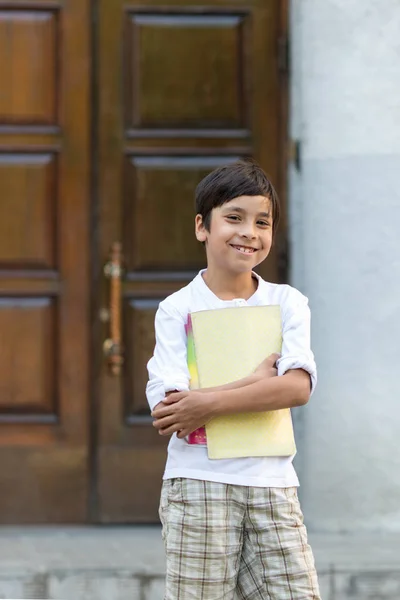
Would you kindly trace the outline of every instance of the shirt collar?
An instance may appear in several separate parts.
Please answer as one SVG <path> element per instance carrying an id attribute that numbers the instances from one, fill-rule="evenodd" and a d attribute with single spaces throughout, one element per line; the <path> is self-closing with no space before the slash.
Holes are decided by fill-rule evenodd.
<path id="1" fill-rule="evenodd" d="M 242 306 L 246 305 L 251 306 L 255 306 L 260 304 L 260 290 L 263 280 L 258 274 L 253 271 L 252 274 L 258 281 L 258 286 L 256 290 L 253 294 L 247 301 L 242 298 L 236 298 L 232 300 L 222 300 L 209 288 L 204 280 L 203 273 L 207 270 L 202 268 L 195 279 L 196 285 L 203 296 L 209 299 L 209 301 L 222 307 L 233 306 Z"/>

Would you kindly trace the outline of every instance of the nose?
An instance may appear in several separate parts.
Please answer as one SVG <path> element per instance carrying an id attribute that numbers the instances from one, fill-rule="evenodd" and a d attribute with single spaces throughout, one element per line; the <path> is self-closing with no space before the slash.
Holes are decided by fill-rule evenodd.
<path id="1" fill-rule="evenodd" d="M 241 237 L 248 240 L 254 240 L 256 237 L 255 228 L 253 223 L 248 222 L 244 222 L 243 225 L 242 229 L 240 233 Z"/>

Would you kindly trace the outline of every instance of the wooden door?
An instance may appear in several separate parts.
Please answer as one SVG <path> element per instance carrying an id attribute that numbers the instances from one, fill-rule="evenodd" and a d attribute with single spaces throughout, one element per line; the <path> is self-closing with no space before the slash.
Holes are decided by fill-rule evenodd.
<path id="1" fill-rule="evenodd" d="M 284 75 L 280 71 L 287 3 L 276 0 L 210 0 L 205 4 L 192 0 L 99 0 L 97 20 L 99 25 L 97 75 L 99 98 L 97 113 L 98 180 L 97 197 L 99 209 L 97 236 L 98 260 L 95 277 L 97 323 L 95 327 L 97 426 L 97 518 L 104 522 L 156 522 L 161 479 L 166 453 L 166 443 L 152 428 L 145 396 L 146 365 L 154 346 L 153 320 L 160 300 L 187 283 L 205 263 L 204 251 L 194 238 L 194 189 L 199 180 L 217 166 L 244 156 L 254 155 L 282 191 L 282 141 L 284 137 L 285 111 Z M 121 291 L 121 332 L 124 351 L 124 362 L 120 374 L 113 374 L 100 354 L 100 348 L 110 329 L 109 315 L 110 282 L 101 272 L 113 242 L 121 243 L 124 268 Z M 278 280 L 284 226 L 271 257 L 260 272 L 271 280 Z M 111 327 L 118 339 L 118 310 L 113 310 Z M 118 281 L 113 293 L 118 294 Z"/>
<path id="2" fill-rule="evenodd" d="M 89 0 L 70 0 L 66 3 L 50 0 L 0 1 L 0 382 L 0 523 L 49 523 L 84 522 L 87 517 L 88 487 L 88 442 L 87 438 L 88 392 L 89 273 L 88 268 L 89 229 L 89 123 Z"/>

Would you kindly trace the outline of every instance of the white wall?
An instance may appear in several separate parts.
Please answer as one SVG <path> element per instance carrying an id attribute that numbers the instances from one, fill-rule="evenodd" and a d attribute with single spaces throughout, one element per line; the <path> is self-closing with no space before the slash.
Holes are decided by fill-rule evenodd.
<path id="1" fill-rule="evenodd" d="M 292 135 L 302 141 L 302 164 L 300 174 L 290 167 L 290 208 L 292 239 L 292 282 L 309 296 L 312 313 L 313 346 L 319 369 L 319 384 L 316 392 L 300 419 L 299 467 L 303 508 L 309 528 L 318 531 L 400 530 L 400 0 L 291 0 L 292 50 Z"/>

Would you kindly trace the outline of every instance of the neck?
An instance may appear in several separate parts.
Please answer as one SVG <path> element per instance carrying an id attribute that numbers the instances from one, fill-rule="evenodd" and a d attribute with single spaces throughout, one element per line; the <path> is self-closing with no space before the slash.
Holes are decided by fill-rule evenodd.
<path id="1" fill-rule="evenodd" d="M 249 272 L 233 275 L 225 272 L 221 273 L 210 267 L 209 266 L 203 274 L 204 281 L 214 294 L 222 300 L 232 300 L 236 298 L 241 298 L 248 300 L 254 293 L 258 286 L 258 282 L 253 276 L 251 271 Z"/>

